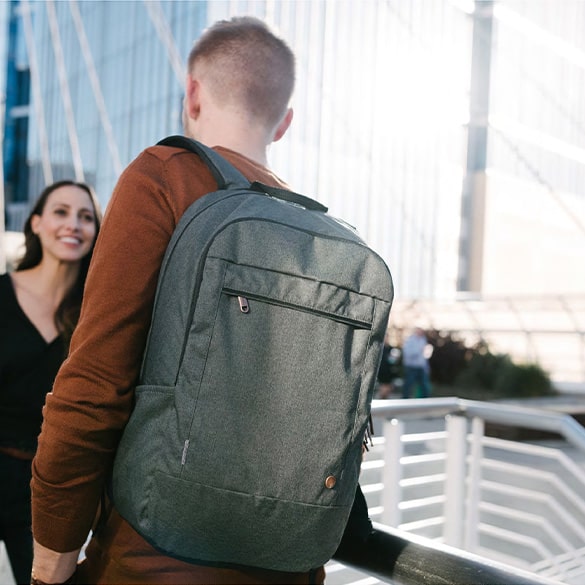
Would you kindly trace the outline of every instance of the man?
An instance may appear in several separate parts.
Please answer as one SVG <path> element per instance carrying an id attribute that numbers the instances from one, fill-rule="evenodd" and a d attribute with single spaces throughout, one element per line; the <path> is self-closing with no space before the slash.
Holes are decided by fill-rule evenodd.
<path id="1" fill-rule="evenodd" d="M 113 193 L 88 278 L 82 316 L 72 341 L 70 355 L 46 401 L 45 419 L 33 468 L 33 534 L 35 541 L 33 583 L 64 583 L 75 573 L 79 553 L 91 528 L 93 534 L 75 579 L 84 583 L 303 583 L 324 581 L 323 567 L 304 574 L 275 572 L 250 568 L 223 568 L 194 565 L 160 554 L 133 530 L 107 500 L 97 514 L 120 437 L 131 413 L 134 392 L 150 322 L 158 274 L 166 246 L 182 214 L 194 200 L 217 188 L 211 174 L 202 161 L 186 150 L 156 146 L 143 151 L 123 173 Z M 183 117 L 185 134 L 215 148 L 249 179 L 283 187 L 283 183 L 266 168 L 268 145 L 284 136 L 293 116 L 289 104 L 294 84 L 294 57 L 289 48 L 260 21 L 248 17 L 219 22 L 204 33 L 189 55 Z"/>
<path id="2" fill-rule="evenodd" d="M 430 387 L 428 358 L 432 352 L 432 348 L 428 343 L 424 330 L 419 327 L 415 327 L 414 331 L 405 341 L 403 347 L 403 355 L 402 357 L 404 372 L 403 398 L 410 398 L 413 388 L 419 387 L 421 397 L 430 397 Z"/>

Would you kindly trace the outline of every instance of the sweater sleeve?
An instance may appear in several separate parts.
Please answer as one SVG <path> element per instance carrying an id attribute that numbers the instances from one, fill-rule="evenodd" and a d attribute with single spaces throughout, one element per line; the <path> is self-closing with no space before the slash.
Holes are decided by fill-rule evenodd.
<path id="1" fill-rule="evenodd" d="M 34 538 L 41 544 L 58 552 L 73 551 L 82 546 L 91 528 L 104 484 L 107 478 L 122 431 L 131 413 L 134 387 L 138 375 L 150 321 L 158 274 L 163 255 L 176 223 L 178 213 L 168 195 L 164 162 L 145 151 L 124 171 L 112 195 L 98 239 L 88 276 L 80 320 L 72 339 L 69 356 L 61 368 L 51 393 L 47 395 L 38 450 L 33 462 L 32 501 Z"/>

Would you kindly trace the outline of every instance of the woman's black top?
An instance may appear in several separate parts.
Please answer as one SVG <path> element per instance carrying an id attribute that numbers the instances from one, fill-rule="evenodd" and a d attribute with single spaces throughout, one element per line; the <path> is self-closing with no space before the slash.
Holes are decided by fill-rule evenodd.
<path id="1" fill-rule="evenodd" d="M 0 277 L 0 447 L 11 447 L 34 453 L 42 421 L 42 410 L 45 400 L 45 396 L 51 389 L 58 370 L 65 357 L 64 343 L 61 334 L 48 344 L 25 314 L 18 303 L 10 276 L 3 273 Z"/>

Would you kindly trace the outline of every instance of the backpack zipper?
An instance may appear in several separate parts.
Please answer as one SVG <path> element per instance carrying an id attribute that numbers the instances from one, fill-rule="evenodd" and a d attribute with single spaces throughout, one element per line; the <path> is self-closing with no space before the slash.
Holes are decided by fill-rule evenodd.
<path id="1" fill-rule="evenodd" d="M 255 294 L 224 287 L 221 291 L 229 296 L 237 297 L 241 313 L 246 314 L 250 312 L 250 299 L 272 305 L 318 315 L 333 320 L 356 328 L 370 330 L 373 324 L 363 320 L 350 318 L 333 313 L 309 307 L 272 298 L 262 295 Z"/>
<path id="2" fill-rule="evenodd" d="M 248 313 L 250 309 L 248 301 L 249 300 L 245 297 L 238 295 L 237 297 L 239 302 L 240 310 L 243 313 Z"/>

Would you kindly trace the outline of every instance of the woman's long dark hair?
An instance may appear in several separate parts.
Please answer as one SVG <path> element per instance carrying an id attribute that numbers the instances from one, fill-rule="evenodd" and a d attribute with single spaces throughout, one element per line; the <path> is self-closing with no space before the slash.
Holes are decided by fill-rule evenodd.
<path id="1" fill-rule="evenodd" d="M 101 224 L 102 216 L 99 204 L 92 188 L 84 183 L 71 180 L 62 180 L 49 185 L 43 190 L 24 224 L 25 248 L 25 253 L 15 269 L 17 271 L 33 268 L 41 262 L 43 255 L 43 249 L 39 236 L 32 231 L 32 216 L 42 214 L 48 198 L 58 188 L 66 186 L 75 186 L 85 191 L 89 196 L 93 206 L 95 227 L 96 231 L 94 241 L 88 254 L 81 259 L 79 273 L 75 282 L 69 290 L 57 308 L 54 317 L 56 326 L 64 338 L 66 346 L 68 346 L 71 336 L 79 318 L 84 287 L 89 266 Z"/>

